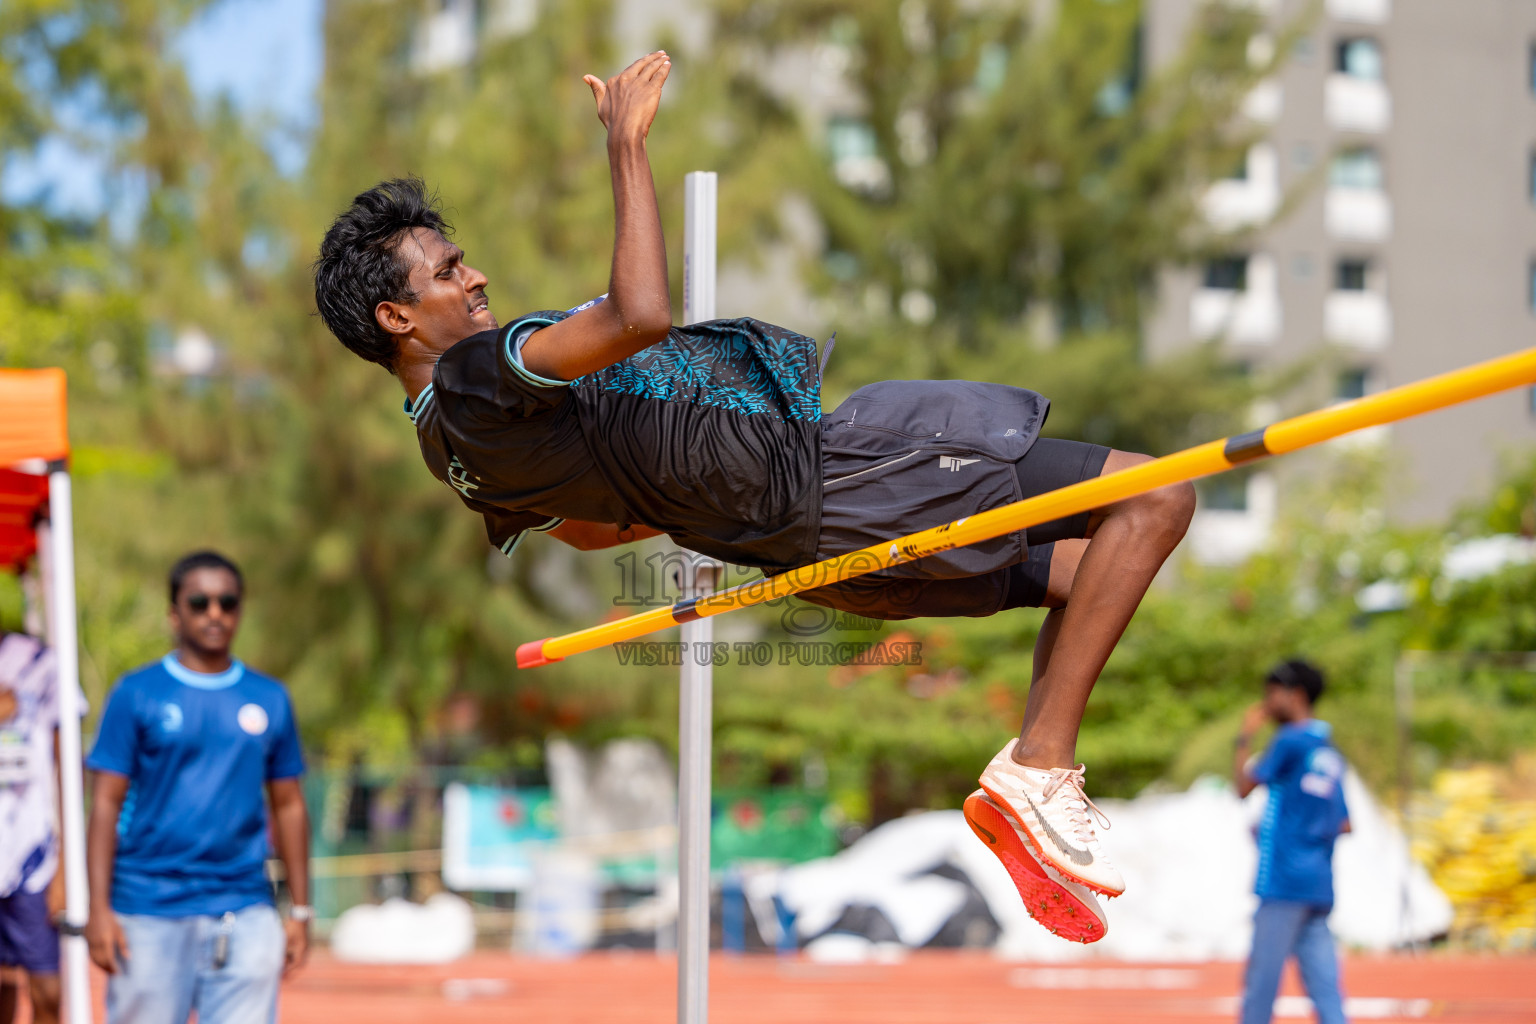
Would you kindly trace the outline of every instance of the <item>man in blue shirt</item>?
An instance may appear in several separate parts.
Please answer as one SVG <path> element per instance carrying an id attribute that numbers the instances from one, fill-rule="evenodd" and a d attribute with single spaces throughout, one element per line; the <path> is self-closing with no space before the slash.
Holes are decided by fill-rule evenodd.
<path id="1" fill-rule="evenodd" d="M 1322 672 L 1305 661 L 1293 660 L 1276 665 L 1266 677 L 1264 701 L 1249 708 L 1235 746 L 1234 777 L 1239 795 L 1245 797 L 1258 785 L 1268 786 L 1266 809 L 1258 829 L 1259 861 L 1255 890 L 1261 901 L 1255 917 L 1252 951 L 1246 968 L 1241 1024 L 1269 1024 L 1285 960 L 1294 955 L 1320 1024 L 1345 1024 L 1337 956 L 1327 920 L 1334 901 L 1331 859 L 1336 838 L 1351 829 L 1342 789 L 1345 761 L 1331 743 L 1330 724 L 1313 718 L 1313 707 L 1325 688 Z M 1257 760 L 1249 760 L 1251 741 L 1268 718 L 1279 727 L 1270 747 Z"/>
<path id="2" fill-rule="evenodd" d="M 203 1024 L 261 1024 L 275 1020 L 279 976 L 303 963 L 308 946 L 308 818 L 299 782 L 304 768 L 292 707 L 282 684 L 250 669 L 229 653 L 240 619 L 244 583 L 234 563 L 206 550 L 183 557 L 170 572 L 170 620 L 178 646 L 158 662 L 126 674 L 110 693 L 88 764 L 95 776 L 87 843 L 91 906 L 86 932 L 93 961 L 109 974 L 108 1017 L 110 1024 L 182 1024 L 194 1010 Z M 269 824 L 294 903 L 285 922 L 279 918 L 266 875 Z"/>

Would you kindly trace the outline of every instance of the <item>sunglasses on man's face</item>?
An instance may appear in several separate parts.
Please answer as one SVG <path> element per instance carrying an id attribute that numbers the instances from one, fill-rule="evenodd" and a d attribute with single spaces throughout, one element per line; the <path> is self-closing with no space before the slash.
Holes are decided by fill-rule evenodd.
<path id="1" fill-rule="evenodd" d="M 221 610 L 226 613 L 233 613 L 240 607 L 241 599 L 239 594 L 224 594 L 214 597 L 204 594 L 192 594 L 187 599 L 187 604 L 191 611 L 197 614 L 203 614 L 208 611 L 212 603 L 216 602 Z"/>

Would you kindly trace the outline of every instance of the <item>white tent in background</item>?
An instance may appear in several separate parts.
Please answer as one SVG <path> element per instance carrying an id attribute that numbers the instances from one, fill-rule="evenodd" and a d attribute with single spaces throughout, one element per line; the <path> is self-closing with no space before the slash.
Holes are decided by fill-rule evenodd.
<path id="1" fill-rule="evenodd" d="M 1114 824 L 1105 843 L 1127 880 L 1126 895 L 1105 903 L 1110 928 L 1104 940 L 1087 946 L 1060 941 L 1030 919 L 1002 865 L 971 833 L 958 810 L 920 813 L 886 823 L 837 855 L 748 878 L 750 894 L 765 902 L 776 895 L 796 917 L 796 929 L 813 957 L 825 945 L 829 956 L 877 958 L 927 943 L 966 903 L 964 882 L 933 873 L 934 868 L 958 868 L 981 895 L 1001 931 L 994 948 L 1003 958 L 1046 963 L 1094 958 L 1146 962 L 1241 960 L 1248 955 L 1256 897 L 1251 893 L 1257 859 L 1252 827 L 1264 807 L 1262 789 L 1243 802 L 1223 779 L 1206 778 L 1182 793 L 1147 794 L 1133 800 L 1100 802 Z M 1336 901 L 1330 926 L 1345 947 L 1376 951 L 1427 941 L 1450 928 L 1451 903 L 1410 855 L 1405 837 L 1352 771 L 1344 783 L 1354 832 L 1340 838 L 1334 858 Z M 852 908 L 869 907 L 891 925 L 889 941 L 857 944 L 858 935 L 823 935 Z"/>
<path id="2" fill-rule="evenodd" d="M 65 374 L 59 369 L 0 370 L 0 567 L 21 572 L 36 559 L 45 597 L 48 642 L 55 652 L 58 675 L 63 860 L 66 888 L 65 937 L 63 941 L 64 1011 L 67 1024 L 91 1024 L 88 948 L 82 935 L 88 904 L 85 862 L 76 603 Z"/>

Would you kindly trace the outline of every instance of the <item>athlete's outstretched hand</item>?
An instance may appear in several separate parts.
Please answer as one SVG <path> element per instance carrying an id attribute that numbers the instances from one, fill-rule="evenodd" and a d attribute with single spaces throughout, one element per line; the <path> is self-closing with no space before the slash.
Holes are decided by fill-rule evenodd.
<path id="1" fill-rule="evenodd" d="M 658 109 L 662 88 L 670 70 L 670 59 L 664 51 L 656 51 L 641 58 L 606 82 L 592 75 L 586 75 L 583 79 L 593 92 L 599 118 L 608 131 L 611 142 L 644 141 Z"/>
<path id="2" fill-rule="evenodd" d="M 583 79 L 592 90 L 599 118 L 608 130 L 608 152 L 615 207 L 615 238 L 607 300 L 533 333 L 523 347 L 524 366 L 534 373 L 566 382 L 607 367 L 663 340 L 672 326 L 666 264 L 666 253 L 645 139 L 658 109 L 662 88 L 670 70 L 670 60 L 663 50 L 645 56 L 606 82 L 588 74 Z"/>

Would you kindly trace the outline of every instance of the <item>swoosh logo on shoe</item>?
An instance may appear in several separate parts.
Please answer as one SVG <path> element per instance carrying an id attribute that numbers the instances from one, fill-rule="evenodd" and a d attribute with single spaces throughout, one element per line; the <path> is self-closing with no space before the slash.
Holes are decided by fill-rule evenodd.
<path id="1" fill-rule="evenodd" d="M 1078 850 L 1069 845 L 1065 841 L 1048 822 L 1027 792 L 1020 792 L 1033 812 L 1042 830 L 1058 849 L 1063 852 L 1072 863 L 1081 866 L 1093 865 L 1094 859 L 1090 850 Z"/>
<path id="2" fill-rule="evenodd" d="M 968 820 L 974 830 L 980 833 L 989 845 L 997 845 L 997 840 L 994 834 L 983 826 L 973 818 L 968 818 Z"/>

